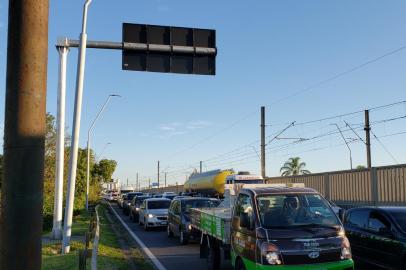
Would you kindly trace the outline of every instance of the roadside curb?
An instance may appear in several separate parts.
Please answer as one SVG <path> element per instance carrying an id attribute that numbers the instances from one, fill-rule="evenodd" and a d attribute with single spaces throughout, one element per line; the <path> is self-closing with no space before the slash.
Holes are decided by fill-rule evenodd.
<path id="1" fill-rule="evenodd" d="M 136 242 L 139 246 L 142 252 L 149 258 L 153 265 L 155 269 L 160 270 L 166 270 L 166 269 L 162 264 L 155 256 L 147 247 L 134 233 L 122 219 L 108 201 L 107 203 L 117 219 L 121 222 L 122 225 Z"/>

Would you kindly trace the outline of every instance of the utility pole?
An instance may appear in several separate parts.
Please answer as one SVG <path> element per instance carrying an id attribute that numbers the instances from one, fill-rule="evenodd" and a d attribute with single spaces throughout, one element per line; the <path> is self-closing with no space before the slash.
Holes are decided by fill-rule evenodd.
<path id="1" fill-rule="evenodd" d="M 157 175 L 158 189 L 159 191 L 160 183 L 160 163 L 158 160 L 157 165 Z"/>
<path id="2" fill-rule="evenodd" d="M 167 185 L 167 172 L 165 172 L 164 175 L 164 182 L 165 186 L 164 186 L 166 189 Z"/>
<path id="3" fill-rule="evenodd" d="M 366 133 L 366 141 L 367 159 L 367 167 L 370 168 L 371 168 L 371 150 L 370 135 L 370 131 L 369 114 L 369 110 L 365 110 L 365 125 L 364 129 Z"/>
<path id="4" fill-rule="evenodd" d="M 202 161 L 200 161 L 200 173 L 202 173 Z"/>
<path id="5" fill-rule="evenodd" d="M 266 147 L 265 140 L 265 108 L 263 105 L 261 108 L 261 126 L 260 124 L 261 130 L 261 175 L 265 180 L 266 175 L 265 164 L 265 145 Z"/>
<path id="6" fill-rule="evenodd" d="M 148 187 L 150 190 L 151 186 L 151 181 L 149 177 L 148 182 Z"/>
<path id="7" fill-rule="evenodd" d="M 4 155 L 3 180 L 1 193 L 0 234 L 0 269 L 41 269 L 42 208 L 43 204 L 44 151 L 46 112 L 47 61 L 48 57 L 48 14 L 49 4 L 48 0 L 15 0 L 9 2 L 6 87 L 4 140 L 3 151 Z"/>
<path id="8" fill-rule="evenodd" d="M 70 48 L 63 46 L 56 46 L 59 54 L 59 78 L 58 83 L 57 112 L 56 124 L 57 128 L 56 137 L 57 135 L 56 148 L 56 160 L 55 183 L 55 191 L 54 204 L 53 219 L 52 238 L 58 240 L 62 239 L 62 235 L 63 195 L 63 187 L 64 165 L 65 138 L 65 116 L 66 82 L 66 76 L 67 56 Z"/>
<path id="9" fill-rule="evenodd" d="M 127 180 L 127 188 L 128 186 L 129 183 L 128 182 L 128 177 Z"/>

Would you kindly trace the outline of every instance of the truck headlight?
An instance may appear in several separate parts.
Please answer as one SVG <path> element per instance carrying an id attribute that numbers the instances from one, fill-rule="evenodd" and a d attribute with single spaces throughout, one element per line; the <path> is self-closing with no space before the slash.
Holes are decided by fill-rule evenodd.
<path id="1" fill-rule="evenodd" d="M 273 265 L 278 265 L 282 264 L 281 255 L 277 246 L 273 244 L 265 242 L 261 246 L 261 253 L 262 255 L 265 259 L 268 264 Z"/>
<path id="2" fill-rule="evenodd" d="M 189 222 L 186 227 L 188 231 L 191 231 L 192 230 L 192 226 Z"/>
<path id="3" fill-rule="evenodd" d="M 149 218 L 153 218 L 155 216 L 152 214 L 148 214 L 147 217 Z"/>
<path id="4" fill-rule="evenodd" d="M 341 260 L 351 259 L 352 257 L 350 245 L 349 241 L 347 237 L 344 237 L 343 239 L 341 251 L 341 257 L 340 255 Z"/>

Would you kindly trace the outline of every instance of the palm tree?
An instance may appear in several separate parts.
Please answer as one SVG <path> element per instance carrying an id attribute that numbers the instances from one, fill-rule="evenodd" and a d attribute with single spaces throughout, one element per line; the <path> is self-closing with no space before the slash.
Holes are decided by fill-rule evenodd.
<path id="1" fill-rule="evenodd" d="M 283 166 L 281 167 L 280 172 L 282 172 L 282 176 L 296 175 L 303 174 L 310 174 L 310 171 L 305 169 L 306 163 L 304 162 L 300 162 L 300 158 L 299 157 L 295 157 L 293 158 L 289 158 L 289 160 L 285 162 Z"/>

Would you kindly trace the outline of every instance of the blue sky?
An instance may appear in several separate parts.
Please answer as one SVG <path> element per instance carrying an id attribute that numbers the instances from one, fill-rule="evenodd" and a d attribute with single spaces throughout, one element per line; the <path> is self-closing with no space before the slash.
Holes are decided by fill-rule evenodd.
<path id="1" fill-rule="evenodd" d="M 112 99 L 105 113 L 95 126 L 93 144 L 96 154 L 119 161 L 115 177 L 133 182 L 138 171 L 143 180 L 156 178 L 156 161 L 161 159 L 161 168 L 168 171 L 168 183 L 183 182 L 187 174 L 197 167 L 200 160 L 204 160 L 204 169 L 231 168 L 259 173 L 259 162 L 255 152 L 259 150 L 259 113 L 261 105 L 267 106 L 267 135 L 275 134 L 294 121 L 298 123 L 352 112 L 400 101 L 406 100 L 406 49 L 386 57 L 327 83 L 301 91 L 321 81 L 406 45 L 406 1 L 315 1 L 206 1 L 203 5 L 188 1 L 165 1 L 161 0 L 139 1 L 108 1 L 94 0 L 89 10 L 88 27 L 88 40 L 121 41 L 122 22 L 156 24 L 217 29 L 217 76 L 195 76 L 121 71 L 121 52 L 89 49 L 87 53 L 80 145 L 85 148 L 86 132 L 100 107 L 110 93 L 121 94 L 122 98 Z M 275 139 L 268 145 L 267 162 L 267 175 L 277 175 L 283 162 L 291 156 L 300 156 L 307 164 L 308 169 L 315 172 L 349 169 L 348 150 L 338 133 L 318 138 L 294 143 L 297 139 Z M 79 38 L 83 1 L 50 1 L 49 49 L 47 111 L 56 114 L 56 103 L 58 56 L 54 46 L 58 37 Z M 372 140 L 372 159 L 375 166 L 406 162 L 405 133 L 405 118 L 373 124 L 373 131 L 380 140 Z M 356 139 L 356 135 L 345 127 L 344 119 L 363 137 L 363 114 L 359 113 L 289 128 L 283 137 L 308 139 L 336 131 L 334 122 L 341 126 L 348 141 Z M 7 29 L 7 1 L 0 0 L 0 85 L 5 89 L 6 43 Z M 72 119 L 77 56 L 77 49 L 71 49 L 68 59 L 67 110 L 67 126 L 72 127 Z M 406 116 L 406 104 L 402 103 L 371 112 L 371 122 Z M 350 144 L 355 165 L 366 163 L 364 145 L 358 140 Z M 0 110 L 0 130 L 3 126 L 4 110 Z M 0 98 L 0 104 L 4 104 L 4 89 Z M 286 98 L 299 91 L 299 95 Z"/>

